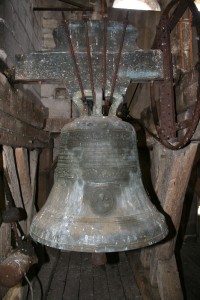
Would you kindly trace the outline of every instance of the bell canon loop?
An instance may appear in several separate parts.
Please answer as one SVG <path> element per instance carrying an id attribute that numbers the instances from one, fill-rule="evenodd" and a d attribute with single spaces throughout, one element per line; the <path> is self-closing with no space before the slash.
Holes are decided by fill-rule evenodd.
<path id="1" fill-rule="evenodd" d="M 144 247 L 156 243 L 165 237 L 168 232 L 164 216 L 154 207 L 146 193 L 142 183 L 137 151 L 135 131 L 131 125 L 122 121 L 116 117 L 88 116 L 78 118 L 64 127 L 61 132 L 61 141 L 57 167 L 55 173 L 55 182 L 46 203 L 36 215 L 31 225 L 30 234 L 35 241 L 51 247 L 67 250 L 85 252 L 109 252 L 122 251 Z"/>

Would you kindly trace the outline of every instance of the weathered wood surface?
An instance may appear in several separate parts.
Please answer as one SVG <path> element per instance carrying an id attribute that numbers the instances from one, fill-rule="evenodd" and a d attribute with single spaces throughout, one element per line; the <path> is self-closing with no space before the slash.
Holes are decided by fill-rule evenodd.
<path id="1" fill-rule="evenodd" d="M 169 300 L 174 299 L 179 300 L 183 300 L 183 296 L 182 289 L 180 283 L 179 274 L 177 270 L 176 260 L 174 255 L 170 258 L 172 259 L 160 261 L 158 263 L 157 271 L 157 275 L 158 287 L 161 298 L 161 300 Z"/>
<path id="2" fill-rule="evenodd" d="M 43 300 L 53 300 L 57 299 L 70 300 L 126 300 L 142 300 L 141 296 L 136 285 L 131 268 L 129 264 L 125 253 L 119 253 L 119 260 L 110 261 L 106 266 L 92 266 L 91 253 L 69 252 L 61 252 L 55 249 L 51 249 L 54 256 L 50 256 L 50 261 L 43 265 L 38 275 L 40 281 L 43 288 Z M 41 295 L 41 289 L 37 280 L 33 286 L 34 299 L 40 299 Z M 31 300 L 30 294 L 27 300 Z"/>
<path id="3" fill-rule="evenodd" d="M 22 91 L 18 89 L 14 89 L 9 83 L 4 75 L 0 73 L 0 109 L 1 111 L 10 115 L 17 119 L 22 121 L 37 128 L 42 129 L 44 128 L 46 118 L 48 117 L 48 110 L 42 103 L 38 103 L 38 101 L 31 92 L 26 91 Z"/>
<path id="4" fill-rule="evenodd" d="M 27 228 L 27 232 L 29 232 L 29 230 L 32 219 L 34 212 L 35 189 L 36 181 L 36 173 L 38 161 L 38 151 L 34 150 L 29 153 L 27 149 L 20 148 L 16 148 L 15 151 L 16 162 L 21 191 L 24 206 L 26 210 L 27 216 L 26 224 Z"/>
<path id="5" fill-rule="evenodd" d="M 46 148 L 41 151 L 39 159 L 38 181 L 37 198 L 37 205 L 39 209 L 43 206 L 46 201 L 53 184 L 53 173 L 54 169 L 52 169 L 53 161 L 53 147 L 51 148 Z"/>
<path id="6" fill-rule="evenodd" d="M 61 254 L 59 250 L 47 247 L 41 247 L 40 250 L 40 255 L 42 250 L 43 252 L 43 258 L 40 257 L 40 265 L 35 268 L 34 270 L 36 275 L 31 283 L 33 288 L 34 300 L 43 300 L 48 299 L 47 297 L 54 275 L 55 270 Z M 23 300 L 32 300 L 30 291 L 30 289 L 26 295 L 25 294 Z M 58 290 L 59 289 L 59 285 L 58 284 L 57 289 Z M 58 296 L 55 299 L 59 300 Z M 46 255 L 44 255 L 44 252 L 46 252 Z M 46 251 L 43 250 L 46 249 Z"/>
<path id="7" fill-rule="evenodd" d="M 75 119 L 71 118 L 47 118 L 46 123 L 44 130 L 47 131 L 51 132 L 52 133 L 60 133 L 60 132 L 64 125 L 65 125 L 73 121 Z"/>
<path id="8" fill-rule="evenodd" d="M 8 114 L 1 111 L 0 112 L 0 144 L 14 146 L 14 147 L 39 148 L 43 147 L 48 146 L 49 142 L 49 134 L 46 132 L 42 130 L 36 128 L 28 124 L 23 122 L 12 116 L 8 115 Z"/>
<path id="9" fill-rule="evenodd" d="M 16 90 L 13 88 L 11 86 L 4 75 L 0 74 L 0 144 L 14 146 L 32 148 L 43 147 L 49 145 L 49 134 L 43 130 L 45 125 L 45 121 L 48 116 L 48 110 L 42 104 L 34 102 L 34 98 L 31 93 L 23 91 Z"/>
<path id="10" fill-rule="evenodd" d="M 9 187 L 13 198 L 15 202 L 16 207 L 19 207 L 24 208 L 23 197 L 22 199 L 21 191 L 18 179 L 18 177 L 15 160 L 14 150 L 9 146 L 3 146 L 3 157 L 4 171 L 4 175 L 6 176 Z M 26 221 L 21 221 L 20 224 L 25 234 L 27 229 L 26 225 Z"/>
<path id="11" fill-rule="evenodd" d="M 160 144 L 156 144 L 152 153 L 152 179 L 155 191 L 160 201 L 165 212 L 170 216 L 173 226 L 177 233 L 179 228 L 184 198 L 186 190 L 189 180 L 192 168 L 198 145 L 194 143 L 189 145 L 181 150 L 175 151 L 169 150 L 165 148 Z M 156 246 L 157 250 L 157 258 L 162 260 L 171 258 L 174 252 L 175 245 L 177 234 L 171 239 L 169 235 L 169 240 L 163 244 Z M 171 234 L 173 229 L 170 227 Z"/>
<path id="12" fill-rule="evenodd" d="M 176 96 L 178 101 L 177 101 L 176 105 L 176 109 L 178 113 L 181 113 L 189 108 L 194 105 L 197 99 L 198 79 L 198 77 L 199 75 L 197 70 L 193 69 L 192 71 L 188 72 L 183 75 L 179 85 L 176 88 Z"/>
<path id="13" fill-rule="evenodd" d="M 11 226 L 10 224 L 2 223 L 4 224 L 0 224 L 0 264 L 2 260 L 4 260 L 11 248 Z M 3 164 L 3 155 L 1 150 L 0 155 L 0 198 L 0 211 L 6 209 L 6 202 L 4 190 L 3 174 L 3 170 L 5 166 L 5 164 Z M 1 296 L 1 292 L 0 290 L 0 294 Z"/>
<path id="14" fill-rule="evenodd" d="M 13 198 L 16 206 L 19 207 L 25 208 L 27 215 L 27 220 L 19 222 L 25 234 L 28 233 L 34 212 L 35 189 L 36 183 L 36 174 L 38 162 L 38 158 L 39 152 L 36 150 L 31 151 L 30 156 L 27 149 L 19 148 L 14 149 L 9 146 L 3 146 L 3 155 L 4 173 L 7 179 L 8 184 Z"/>
<path id="15" fill-rule="evenodd" d="M 152 152 L 152 179 L 155 191 L 165 212 L 171 218 L 168 218 L 169 234 L 165 241 L 151 249 L 150 272 L 150 280 L 152 285 L 157 285 L 158 281 L 157 272 L 159 261 L 170 260 L 174 253 L 176 240 L 181 218 L 185 193 L 187 188 L 192 168 L 198 145 L 199 144 L 191 144 L 183 149 L 177 151 L 173 151 L 165 148 L 160 144 L 156 143 Z"/>
<path id="16" fill-rule="evenodd" d="M 35 149 L 37 150 L 33 150 L 29 151 L 29 157 L 30 171 L 31 189 L 31 200 L 29 204 L 27 206 L 27 212 L 29 216 L 29 218 L 27 224 L 27 225 L 29 229 L 32 221 L 32 219 L 33 217 L 36 212 L 35 203 L 36 189 L 37 181 L 37 177 L 39 157 L 39 150 Z"/>
<path id="17" fill-rule="evenodd" d="M 137 251 L 132 251 L 128 252 L 127 256 L 130 263 L 130 265 L 134 273 L 135 280 L 140 291 L 142 300 L 161 300 L 159 292 L 157 287 L 153 287 L 150 283 L 149 269 L 144 269 L 140 261 L 140 250 L 135 250 Z"/>
<path id="18" fill-rule="evenodd" d="M 129 262 L 127 258 L 127 256 L 125 252 L 120 252 L 119 255 L 119 261 L 118 266 L 120 277 L 122 283 L 125 296 L 125 299 L 130 299 L 141 300 L 142 298 L 139 291 L 138 287 L 135 281 L 134 279 L 133 281 L 133 275 L 132 270 L 130 267 Z M 133 297 L 134 294 L 134 299 Z"/>

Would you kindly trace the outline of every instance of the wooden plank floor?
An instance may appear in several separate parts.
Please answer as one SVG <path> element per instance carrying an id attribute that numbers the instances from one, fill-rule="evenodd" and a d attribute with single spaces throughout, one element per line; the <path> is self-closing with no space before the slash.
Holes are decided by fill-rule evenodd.
<path id="1" fill-rule="evenodd" d="M 43 265 L 34 283 L 33 288 L 34 300 L 142 300 L 134 279 L 133 273 L 124 252 L 115 254 L 108 255 L 108 263 L 104 266 L 97 267 L 92 265 L 91 260 L 91 253 L 65 252 L 61 252 L 57 250 L 50 249 L 49 256 L 49 262 Z M 27 299 L 31 300 L 30 294 Z"/>
<path id="2" fill-rule="evenodd" d="M 108 263 L 102 267 L 96 267 L 91 264 L 91 254 L 86 253 L 68 252 L 61 252 L 55 249 L 47 248 L 48 252 L 49 261 L 42 266 L 33 285 L 34 300 L 121 300 L 142 300 L 141 296 L 135 282 L 132 270 L 127 259 L 127 255 L 123 252 L 116 255 L 107 255 Z M 200 300 L 200 238 L 197 239 L 189 239 L 184 242 L 180 254 L 179 272 L 181 276 L 185 296 L 185 300 Z M 31 300 L 30 294 L 22 300 Z M 148 283 L 144 281 L 145 286 L 148 288 Z M 156 300 L 156 297 L 151 298 Z M 140 276 L 143 276 L 141 272 Z"/>

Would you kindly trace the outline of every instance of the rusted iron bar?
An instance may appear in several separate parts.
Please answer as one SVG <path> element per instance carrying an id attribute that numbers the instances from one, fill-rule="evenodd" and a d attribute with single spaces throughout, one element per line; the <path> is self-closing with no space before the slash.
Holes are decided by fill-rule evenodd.
<path id="1" fill-rule="evenodd" d="M 106 75 L 107 68 L 106 67 L 106 63 L 107 47 L 107 32 L 108 18 L 106 17 L 105 16 L 103 20 L 104 22 L 104 32 L 103 37 L 104 41 L 103 50 L 103 57 L 102 55 L 103 59 L 102 66 L 103 71 L 102 82 L 102 86 L 103 100 L 105 100 L 106 90 L 106 84 L 107 80 Z"/>
<path id="2" fill-rule="evenodd" d="M 168 28 L 168 24 L 169 20 L 168 16 L 164 14 L 161 18 L 160 24 L 157 29 L 158 35 L 159 37 L 157 43 L 157 47 L 162 50 L 163 54 L 163 64 L 164 80 L 160 86 L 160 125 L 158 129 L 160 132 L 160 136 L 165 140 L 172 138 L 175 138 L 176 134 L 175 125 L 175 112 L 174 101 L 173 78 L 173 68 L 171 54 L 170 36 L 170 32 Z"/>
<path id="3" fill-rule="evenodd" d="M 123 31 L 122 33 L 120 45 L 119 50 L 116 61 L 114 73 L 112 81 L 111 87 L 110 102 L 112 102 L 114 92 L 116 84 L 117 76 L 119 68 L 120 61 L 121 59 L 121 55 L 124 43 L 124 42 L 126 31 L 127 26 L 129 22 L 128 19 L 128 12 L 127 15 L 124 21 Z"/>
<path id="4" fill-rule="evenodd" d="M 82 97 L 82 100 L 85 105 L 86 100 L 86 96 L 85 95 L 83 86 L 80 74 L 79 68 L 77 62 L 77 60 L 75 54 L 74 48 L 72 42 L 68 25 L 67 21 L 66 21 L 64 13 L 62 11 L 62 15 L 65 26 L 64 26 L 68 41 L 72 58 L 73 60 L 75 73 L 78 81 Z"/>
<path id="5" fill-rule="evenodd" d="M 92 62 L 91 58 L 90 45 L 88 31 L 88 18 L 84 13 L 83 18 L 85 26 L 85 31 L 86 47 L 87 57 L 89 70 L 90 80 L 92 94 L 93 100 L 93 104 L 95 101 L 95 97 L 96 99 L 94 84 L 93 75 Z"/>
<path id="6" fill-rule="evenodd" d="M 172 1 L 165 10 L 161 19 L 153 46 L 162 50 L 163 51 L 164 75 L 164 81 L 161 85 L 160 109 L 161 113 L 160 117 L 158 119 L 155 113 L 153 114 L 155 126 L 156 126 L 158 136 L 153 135 L 158 141 L 168 148 L 172 150 L 176 150 L 182 148 L 189 142 L 193 135 L 195 131 L 197 125 L 199 121 L 200 112 L 200 85 L 199 87 L 197 93 L 197 101 L 195 106 L 191 124 L 187 130 L 185 135 L 180 139 L 178 143 L 174 145 L 167 141 L 167 139 L 173 137 L 168 129 L 175 129 L 173 130 L 176 134 L 177 127 L 174 120 L 173 124 L 170 120 L 174 113 L 174 95 L 172 94 L 173 90 L 173 74 L 172 67 L 170 46 L 169 35 L 171 31 L 177 23 L 187 7 L 189 7 L 195 19 L 195 23 L 197 30 L 198 35 L 200 32 L 198 24 L 200 23 L 200 15 L 198 12 L 193 0 L 184 0 L 182 1 Z M 151 88 L 151 104 L 154 111 L 156 106 L 156 105 L 152 91 L 152 85 Z M 168 17 L 171 8 L 178 3 L 171 17 Z M 198 40 L 198 49 L 200 49 L 200 43 Z M 167 130 L 163 136 L 163 130 Z M 200 77 L 198 81 L 199 86 L 200 84 Z M 169 113 L 166 120 L 167 111 Z M 167 32 L 167 38 L 164 36 Z M 162 128 L 164 123 L 164 129 Z"/>
<path id="7" fill-rule="evenodd" d="M 177 23 L 188 7 L 188 5 L 189 1 L 193 1 L 194 0 L 181 0 L 175 9 L 173 14 L 172 15 L 169 20 L 168 27 L 169 31 L 171 32 L 177 24 Z"/>

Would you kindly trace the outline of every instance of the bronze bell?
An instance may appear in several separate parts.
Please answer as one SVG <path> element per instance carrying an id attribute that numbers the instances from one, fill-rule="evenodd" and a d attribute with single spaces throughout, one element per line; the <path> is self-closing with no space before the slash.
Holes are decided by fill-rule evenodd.
<path id="1" fill-rule="evenodd" d="M 138 159 L 135 131 L 131 125 L 122 121 L 116 117 L 88 116 L 75 119 L 72 123 L 65 125 L 61 133 L 61 141 L 57 167 L 55 173 L 55 182 L 50 194 L 46 203 L 35 217 L 31 225 L 30 234 L 34 240 L 51 247 L 67 250 L 86 252 L 111 252 L 128 250 L 148 246 L 161 240 L 167 235 L 168 231 L 164 218 L 151 203 L 143 187 Z"/>

